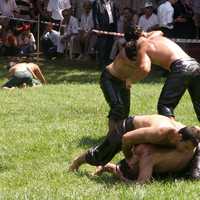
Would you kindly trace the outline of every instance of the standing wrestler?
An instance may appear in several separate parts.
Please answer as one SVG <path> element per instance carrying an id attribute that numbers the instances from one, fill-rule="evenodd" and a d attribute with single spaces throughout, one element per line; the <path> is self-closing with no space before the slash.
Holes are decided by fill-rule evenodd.
<path id="1" fill-rule="evenodd" d="M 192 58 L 181 49 L 176 43 L 165 37 L 158 35 L 159 36 L 149 38 L 142 36 L 136 41 L 130 41 L 128 45 L 130 46 L 130 51 L 129 58 L 125 59 L 126 57 L 121 62 L 117 62 L 119 66 L 123 65 L 123 66 L 127 65 L 127 69 L 129 63 L 132 63 L 131 60 L 135 60 L 135 55 L 137 54 L 136 62 L 137 64 L 134 70 L 131 71 L 132 75 L 130 81 L 133 83 L 142 79 L 146 77 L 149 73 L 151 69 L 151 64 L 156 64 L 169 71 L 169 74 L 165 83 L 158 101 L 157 109 L 159 114 L 167 116 L 171 118 L 175 118 L 174 114 L 174 110 L 178 103 L 181 98 L 187 89 L 191 97 L 194 109 L 198 119 L 200 122 L 200 64 L 193 58 Z M 112 74 L 117 74 L 121 73 L 121 67 L 116 67 L 112 69 Z"/>
<path id="2" fill-rule="evenodd" d="M 123 145 L 123 150 L 126 157 L 128 160 L 133 155 L 130 154 L 132 146 L 136 144 L 145 144 L 143 143 L 159 144 L 163 146 L 174 147 L 178 147 L 181 141 L 186 139 L 191 136 L 195 141 L 200 139 L 200 127 L 188 127 L 167 117 L 160 115 L 145 115 L 141 116 L 130 117 L 126 119 L 122 122 L 118 124 L 118 128 L 106 137 L 104 141 L 100 144 L 92 148 L 86 152 L 82 154 L 73 161 L 69 169 L 72 171 L 78 170 L 81 165 L 85 163 L 96 166 L 103 166 L 110 162 L 115 155 L 120 151 Z M 198 163 L 200 166 L 200 159 L 198 156 L 194 159 L 198 159 L 191 168 L 192 173 L 200 174 L 200 170 L 198 167 Z M 190 175 L 194 178 L 196 176 Z M 195 172 L 198 171 L 198 173 Z"/>
<path id="3" fill-rule="evenodd" d="M 115 127 L 117 123 L 128 117 L 130 108 L 130 96 L 131 80 L 134 79 L 136 67 L 135 68 L 135 63 L 132 59 L 132 50 L 129 45 L 129 43 L 126 43 L 113 62 L 105 68 L 105 69 L 102 73 L 100 80 L 100 85 L 103 92 L 106 100 L 110 107 L 109 116 L 108 114 L 109 122 L 109 132 L 111 132 Z M 162 32 L 158 31 L 154 31 L 149 33 L 141 32 L 140 34 L 139 32 L 135 34 L 133 31 L 131 31 L 125 34 L 126 41 L 129 41 L 131 39 L 137 39 L 139 34 L 146 38 L 150 38 L 155 37 L 158 35 L 162 35 Z M 136 50 L 133 55 L 136 56 Z"/>

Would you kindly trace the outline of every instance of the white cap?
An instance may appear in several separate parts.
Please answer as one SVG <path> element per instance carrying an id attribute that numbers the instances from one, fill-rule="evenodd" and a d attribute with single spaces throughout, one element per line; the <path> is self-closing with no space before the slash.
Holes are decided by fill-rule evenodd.
<path id="1" fill-rule="evenodd" d="M 146 3 L 145 1 L 144 8 L 150 7 L 153 7 L 153 3 L 151 1 L 147 1 Z"/>

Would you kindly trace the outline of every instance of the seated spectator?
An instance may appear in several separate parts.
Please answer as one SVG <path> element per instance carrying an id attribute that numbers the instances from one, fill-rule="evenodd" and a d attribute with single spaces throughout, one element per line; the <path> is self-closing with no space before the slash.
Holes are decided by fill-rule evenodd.
<path id="1" fill-rule="evenodd" d="M 173 20 L 174 10 L 173 5 L 178 1 L 176 0 L 167 0 L 158 7 L 157 12 L 158 10 L 157 14 L 159 23 L 159 26 L 160 30 L 165 34 L 163 35 L 170 38 L 173 37 Z"/>
<path id="2" fill-rule="evenodd" d="M 17 63 L 12 61 L 11 63 L 10 61 L 8 68 L 8 76 L 9 80 L 1 87 L 4 89 L 10 89 L 18 87 L 23 87 L 32 86 L 41 85 L 41 83 L 45 84 L 46 82 L 46 81 L 38 65 L 37 65 L 33 63 L 24 63 L 26 62 L 21 63 Z"/>
<path id="3" fill-rule="evenodd" d="M 64 18 L 62 21 L 60 32 L 60 39 L 58 43 L 58 45 L 57 52 L 63 54 L 66 48 L 66 53 L 69 52 L 70 58 L 71 59 L 73 58 L 73 54 L 81 52 L 78 50 L 77 49 L 78 44 L 76 43 L 80 43 L 76 39 L 78 35 L 79 31 L 79 26 L 78 19 L 72 16 L 71 14 L 72 10 L 70 9 L 64 9 L 62 12 L 62 14 Z"/>
<path id="4" fill-rule="evenodd" d="M 196 38 L 200 38 L 200 1 L 198 0 L 192 0 L 192 6 L 194 14 L 194 17 L 193 17 L 196 29 Z"/>
<path id="5" fill-rule="evenodd" d="M 18 52 L 17 37 L 16 36 L 12 30 L 10 29 L 8 29 L 5 34 L 5 31 L 2 36 L 2 40 L 3 42 L 1 50 L 1 54 L 4 56 L 15 56 L 19 53 Z"/>
<path id="6" fill-rule="evenodd" d="M 193 19 L 193 14 L 192 7 L 187 0 L 179 0 L 179 1 L 175 3 L 174 8 L 174 37 L 177 38 L 189 38 L 191 39 L 195 37 L 195 27 Z M 187 30 L 189 31 L 184 31 Z"/>
<path id="7" fill-rule="evenodd" d="M 30 54 L 31 53 L 33 53 L 36 49 L 36 45 L 34 36 L 30 31 L 30 25 L 26 24 L 23 24 L 21 28 L 21 32 L 17 38 L 18 42 L 19 54 L 23 56 L 24 55 L 26 56 Z"/>
<path id="8" fill-rule="evenodd" d="M 48 23 L 47 27 L 47 31 L 42 37 L 42 46 L 44 53 L 44 54 L 47 58 L 51 58 L 55 56 L 57 56 L 57 48 L 60 37 L 60 33 L 58 31 L 54 30 L 53 31 L 53 26 L 51 22 L 49 23 Z"/>
<path id="9" fill-rule="evenodd" d="M 136 27 L 137 20 L 137 16 L 135 12 L 130 8 L 124 8 L 123 11 L 122 15 L 119 19 L 117 25 L 117 31 L 120 33 L 124 33 L 128 32 L 132 29 Z M 114 45 L 113 43 L 112 49 L 110 55 L 110 59 L 113 60 L 117 54 L 117 52 L 121 49 L 123 45 L 126 41 L 124 37 L 122 38 L 115 38 Z"/>
<path id="10" fill-rule="evenodd" d="M 138 24 L 139 27 L 142 28 L 143 31 L 147 32 L 158 29 L 159 28 L 158 24 L 158 20 L 157 15 L 153 13 L 153 3 L 151 2 L 146 2 L 144 6 L 144 14 L 141 16 L 140 16 Z"/>
<path id="11" fill-rule="evenodd" d="M 80 29 L 79 33 L 80 45 L 80 57 L 79 55 L 78 59 L 83 59 L 81 58 L 87 59 L 88 55 L 94 53 L 91 51 L 94 51 L 94 47 L 96 39 L 96 35 L 92 33 L 92 30 L 94 27 L 93 19 L 92 14 L 92 4 L 89 0 L 85 0 L 83 3 L 83 13 L 81 16 Z"/>

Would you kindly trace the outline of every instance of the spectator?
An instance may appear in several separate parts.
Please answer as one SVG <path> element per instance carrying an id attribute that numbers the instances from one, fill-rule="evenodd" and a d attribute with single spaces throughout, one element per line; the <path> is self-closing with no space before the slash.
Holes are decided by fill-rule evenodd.
<path id="1" fill-rule="evenodd" d="M 42 46 L 44 53 L 44 54 L 47 58 L 51 58 L 55 56 L 57 56 L 57 48 L 60 36 L 60 33 L 58 31 L 54 30 L 53 31 L 53 26 L 51 22 L 49 23 L 48 23 L 47 27 L 47 31 L 42 38 Z"/>
<path id="2" fill-rule="evenodd" d="M 29 54 L 34 52 L 35 49 L 36 51 L 36 45 L 34 36 L 31 32 L 30 29 L 30 25 L 26 24 L 24 24 L 21 28 L 21 32 L 17 38 L 18 42 L 19 54 L 25 56 L 29 55 Z"/>
<path id="3" fill-rule="evenodd" d="M 196 37 L 199 38 L 200 38 L 200 1 L 198 0 L 192 0 L 192 6 L 194 14 L 194 21 L 196 28 Z"/>
<path id="4" fill-rule="evenodd" d="M 18 10 L 18 8 L 16 4 L 15 0 L 1 0 L 0 3 L 0 11 L 3 16 L 12 17 L 14 17 L 16 13 Z"/>
<path id="5" fill-rule="evenodd" d="M 16 3 L 19 10 L 19 17 L 23 18 L 24 19 L 31 19 L 35 17 L 34 15 L 33 6 L 33 5 L 30 0 L 16 0 Z"/>
<path id="6" fill-rule="evenodd" d="M 173 21 L 174 9 L 172 5 L 173 5 L 178 1 L 176 0 L 167 0 L 167 1 L 163 3 L 158 7 L 158 12 L 157 14 L 158 16 L 159 25 L 161 32 L 162 30 L 165 36 L 170 38 L 173 37 Z"/>
<path id="7" fill-rule="evenodd" d="M 158 24 L 158 20 L 157 15 L 153 13 L 153 3 L 151 2 L 146 2 L 144 6 L 144 14 L 141 16 L 140 16 L 138 24 L 140 28 L 141 28 L 146 32 L 158 29 L 159 28 Z"/>
<path id="8" fill-rule="evenodd" d="M 94 27 L 97 29 L 105 31 L 117 31 L 117 23 L 118 11 L 116 6 L 113 0 L 95 0 L 93 4 L 93 13 Z M 112 47 L 114 40 L 113 36 L 105 35 L 98 35 L 97 42 L 97 50 L 98 52 L 97 57 L 99 65 L 102 71 L 103 70 L 104 70 L 107 65 L 111 62 L 109 57 Z"/>
<path id="9" fill-rule="evenodd" d="M 79 26 L 78 19 L 74 17 L 71 14 L 72 10 L 71 8 L 69 9 L 64 9 L 62 12 L 62 14 L 64 18 L 62 21 L 60 33 L 60 40 L 58 44 L 58 50 L 57 48 L 58 53 L 59 53 L 63 54 L 66 47 L 68 47 L 70 48 L 65 51 L 69 50 L 70 59 L 72 59 L 74 53 L 80 53 L 75 51 L 77 51 L 76 45 L 78 44 L 74 43 L 78 41 L 74 38 L 77 38 L 79 31 Z M 62 26 L 63 24 L 64 26 L 64 27 Z"/>
<path id="10" fill-rule="evenodd" d="M 130 8 L 127 7 L 123 9 L 123 12 L 118 21 L 118 25 L 117 30 L 119 33 L 126 33 L 130 31 L 132 28 L 132 30 L 136 27 L 137 19 L 138 18 L 135 12 Z M 112 48 L 110 55 L 110 59 L 113 60 L 117 54 L 120 49 L 121 49 L 123 45 L 126 41 L 124 37 L 121 38 L 117 37 L 117 39 L 116 37 L 113 45 Z"/>
<path id="11" fill-rule="evenodd" d="M 81 52 L 79 57 L 77 58 L 79 59 L 83 59 L 81 58 L 87 59 L 89 54 L 90 53 L 94 53 L 91 51 L 93 51 L 96 39 L 95 35 L 92 32 L 92 30 L 94 27 L 93 19 L 92 14 L 92 5 L 91 1 L 87 0 L 85 0 L 83 3 L 83 14 L 81 15 L 80 30 L 79 35 Z"/>
<path id="12" fill-rule="evenodd" d="M 7 30 L 5 36 L 4 34 L 2 40 L 3 42 L 1 52 L 3 56 L 16 56 L 18 54 L 17 39 L 16 35 L 14 33 L 11 29 L 9 29 Z"/>
<path id="13" fill-rule="evenodd" d="M 23 62 L 23 63 L 10 62 L 8 68 L 8 76 L 9 80 L 1 87 L 4 89 L 12 89 L 16 87 L 20 87 L 33 86 L 39 85 L 42 83 L 46 84 L 46 81 L 38 65 L 37 65 L 33 63 L 27 63 Z"/>
<path id="14" fill-rule="evenodd" d="M 174 6 L 174 37 L 177 38 L 194 38 L 195 36 L 195 27 L 193 19 L 193 15 L 192 6 L 188 1 L 189 0 L 180 0 L 176 2 Z M 184 31 L 187 30 L 189 31 Z"/>
<path id="15" fill-rule="evenodd" d="M 49 16 L 51 17 L 52 21 L 56 23 L 60 23 L 63 19 L 62 12 L 63 9 L 69 9 L 71 8 L 71 4 L 69 0 L 49 0 L 47 8 L 48 13 L 49 11 Z"/>

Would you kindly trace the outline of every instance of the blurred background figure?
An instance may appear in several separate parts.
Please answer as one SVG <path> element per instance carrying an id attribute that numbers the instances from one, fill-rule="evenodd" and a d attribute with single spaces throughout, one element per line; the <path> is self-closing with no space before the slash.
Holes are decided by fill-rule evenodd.
<path id="1" fill-rule="evenodd" d="M 174 5 L 174 30 L 173 30 L 175 39 L 176 38 L 186 38 L 190 39 L 195 38 L 195 25 L 193 19 L 193 15 L 192 4 L 190 0 L 178 0 Z M 191 31 L 186 31 L 186 30 L 190 30 Z"/>
<path id="2" fill-rule="evenodd" d="M 93 14 L 94 28 L 97 29 L 105 31 L 112 31 L 116 32 L 117 30 L 118 10 L 113 0 L 95 0 L 93 4 L 93 10 L 92 8 Z M 110 57 L 110 53 L 113 45 L 114 39 L 114 37 L 109 35 L 98 35 L 97 40 L 96 49 L 97 47 L 97 61 L 101 70 L 103 71 L 107 65 L 111 62 Z"/>
<path id="3" fill-rule="evenodd" d="M 140 16 L 138 24 L 139 27 L 143 29 L 143 30 L 147 32 L 150 31 L 157 30 L 159 28 L 158 23 L 158 19 L 157 15 L 152 11 L 154 11 L 153 4 L 151 1 L 147 1 L 144 6 L 144 14 Z"/>
<path id="4" fill-rule="evenodd" d="M 200 0 L 192 0 L 192 6 L 194 14 L 194 21 L 196 29 L 196 38 L 200 38 Z"/>
<path id="5" fill-rule="evenodd" d="M 91 1 L 87 0 L 83 1 L 83 14 L 81 15 L 80 28 L 79 34 L 80 46 L 80 56 L 77 58 L 86 60 L 89 59 L 89 54 L 94 54 L 94 48 L 96 41 L 96 35 L 92 33 L 92 29 L 94 28 L 94 24 L 92 14 L 92 5 Z"/>

